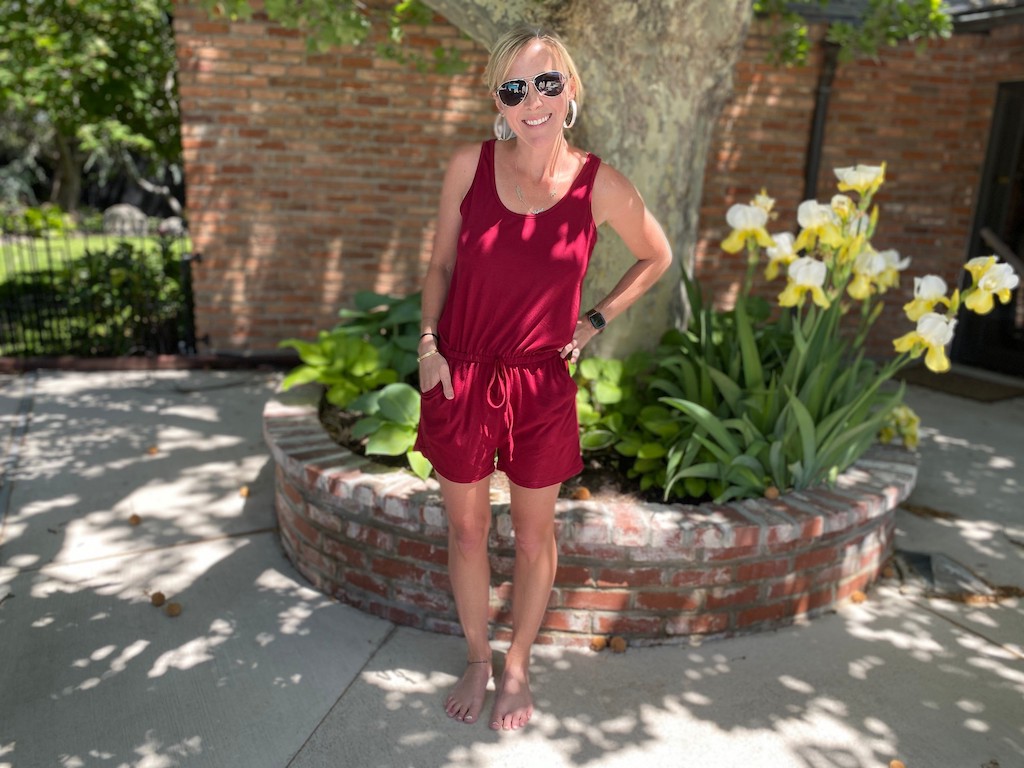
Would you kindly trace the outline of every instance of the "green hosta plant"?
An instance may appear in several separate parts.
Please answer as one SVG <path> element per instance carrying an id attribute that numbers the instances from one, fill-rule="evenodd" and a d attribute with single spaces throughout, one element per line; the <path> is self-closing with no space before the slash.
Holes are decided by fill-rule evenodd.
<path id="1" fill-rule="evenodd" d="M 288 374 L 282 383 L 283 391 L 300 384 L 316 382 L 326 386 L 326 398 L 331 404 L 344 408 L 361 394 L 377 389 L 398 379 L 397 371 L 382 366 L 377 348 L 364 339 L 334 330 L 320 332 L 315 343 L 292 338 L 282 341 L 278 346 L 295 348 L 303 362 Z"/>
<path id="2" fill-rule="evenodd" d="M 342 321 L 335 329 L 336 333 L 357 337 L 369 342 L 378 350 L 380 366 L 396 370 L 400 380 L 412 384 L 419 367 L 416 361 L 421 315 L 421 294 L 417 293 L 406 297 L 394 297 L 367 291 L 360 291 L 354 296 L 355 309 L 344 308 L 338 312 Z"/>
<path id="3" fill-rule="evenodd" d="M 365 440 L 365 454 L 370 455 L 383 455 L 394 456 L 405 455 L 413 472 L 422 479 L 426 479 L 432 469 L 430 462 L 418 451 L 414 450 L 420 414 L 420 394 L 415 388 L 407 384 L 399 382 L 390 384 L 381 389 L 364 394 L 349 404 L 349 409 L 365 415 L 353 425 L 352 434 L 355 439 Z"/>
<path id="4" fill-rule="evenodd" d="M 327 401 L 336 407 L 364 415 L 353 427 L 353 438 L 362 441 L 367 455 L 406 456 L 410 467 L 422 479 L 431 471 L 430 463 L 419 452 L 412 450 L 419 418 L 419 394 L 413 385 L 417 368 L 416 358 L 421 311 L 419 294 L 400 298 L 363 291 L 355 295 L 355 309 L 344 308 L 338 313 L 342 320 L 333 330 L 321 332 L 314 343 L 290 338 L 280 344 L 298 350 L 302 364 L 289 373 L 282 385 L 283 390 L 302 383 L 315 382 L 325 385 Z"/>
<path id="5" fill-rule="evenodd" d="M 629 478 L 637 480 L 642 490 L 664 486 L 666 443 L 678 434 L 679 426 L 671 411 L 647 395 L 645 376 L 652 369 L 652 356 L 641 351 L 623 361 L 601 358 L 586 358 L 578 366 L 576 376 L 578 387 L 577 410 L 581 431 L 581 447 L 605 462 L 616 467 Z"/>

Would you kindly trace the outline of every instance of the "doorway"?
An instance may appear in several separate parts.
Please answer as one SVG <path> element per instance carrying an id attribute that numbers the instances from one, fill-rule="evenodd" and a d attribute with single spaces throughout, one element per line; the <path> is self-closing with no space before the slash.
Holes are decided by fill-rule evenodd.
<path id="1" fill-rule="evenodd" d="M 984 169 L 982 175 L 966 260 L 994 254 L 1007 263 L 1024 279 L 1024 81 L 999 84 Z M 951 355 L 954 362 L 1024 378 L 1024 287 L 1019 285 L 1008 304 L 998 303 L 988 315 L 980 316 L 968 311 L 961 311 Z M 964 281 L 971 280 L 965 271 Z"/>

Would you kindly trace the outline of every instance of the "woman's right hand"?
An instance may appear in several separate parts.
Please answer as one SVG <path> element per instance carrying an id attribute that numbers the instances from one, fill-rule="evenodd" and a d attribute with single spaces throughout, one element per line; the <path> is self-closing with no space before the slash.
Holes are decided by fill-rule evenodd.
<path id="1" fill-rule="evenodd" d="M 446 359 L 438 352 L 422 359 L 419 363 L 419 377 L 421 393 L 426 393 L 435 387 L 439 382 L 442 386 L 442 390 L 446 399 L 450 400 L 454 398 L 454 394 L 449 366 Z"/>

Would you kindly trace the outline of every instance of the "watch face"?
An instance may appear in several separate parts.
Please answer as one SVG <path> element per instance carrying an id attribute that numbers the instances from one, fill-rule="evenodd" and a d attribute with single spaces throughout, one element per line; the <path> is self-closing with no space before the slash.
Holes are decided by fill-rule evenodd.
<path id="1" fill-rule="evenodd" d="M 588 318 L 595 329 L 600 330 L 604 328 L 606 323 L 602 313 L 592 310 L 586 314 Z"/>

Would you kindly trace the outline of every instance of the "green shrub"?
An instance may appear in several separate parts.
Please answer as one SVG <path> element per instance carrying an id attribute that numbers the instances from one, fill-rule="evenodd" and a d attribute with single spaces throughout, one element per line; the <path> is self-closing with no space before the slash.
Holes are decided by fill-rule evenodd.
<path id="1" fill-rule="evenodd" d="M 175 352 L 185 329 L 178 326 L 186 308 L 180 280 L 180 264 L 171 243 L 167 242 L 156 248 L 147 248 L 121 241 L 110 249 L 86 249 L 82 255 L 48 270 L 13 273 L 0 284 L 0 303 L 9 308 L 10 323 L 5 329 L 5 336 L 21 341 L 18 349 L 5 349 L 5 353 L 36 355 L 73 354 L 87 356 L 122 356 L 157 347 L 162 351 Z M 23 319 L 37 318 L 45 310 L 40 328 L 23 327 Z"/>

